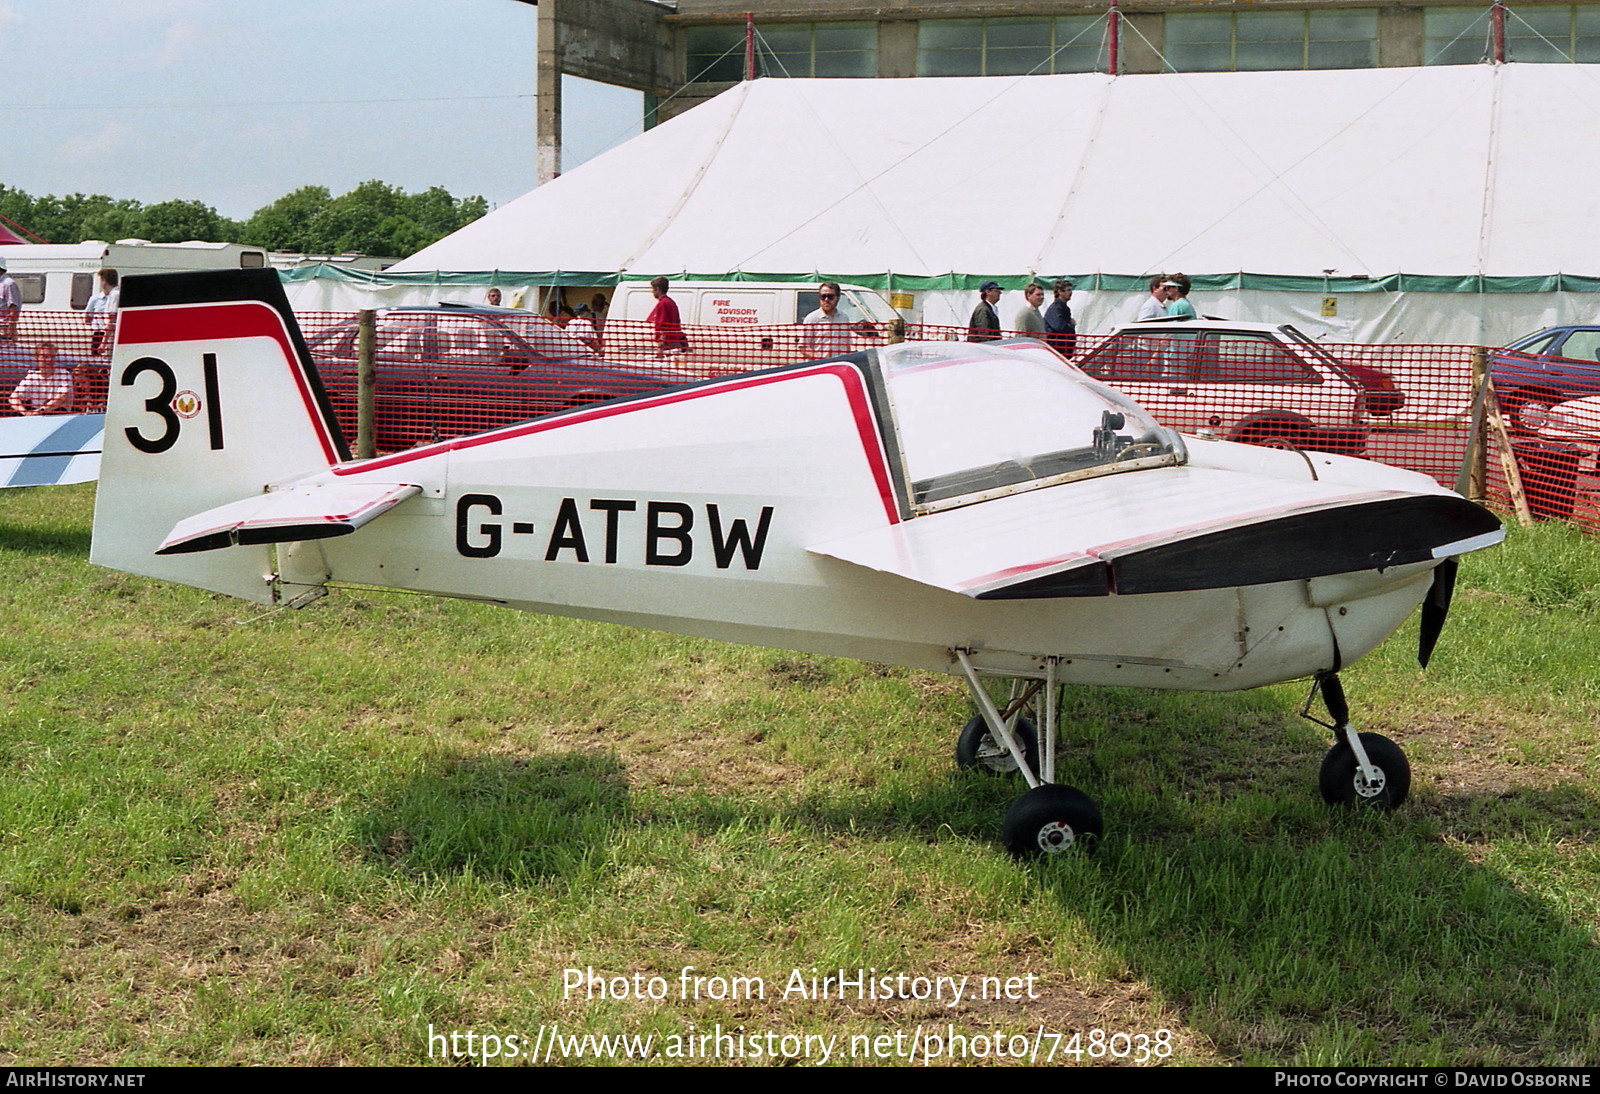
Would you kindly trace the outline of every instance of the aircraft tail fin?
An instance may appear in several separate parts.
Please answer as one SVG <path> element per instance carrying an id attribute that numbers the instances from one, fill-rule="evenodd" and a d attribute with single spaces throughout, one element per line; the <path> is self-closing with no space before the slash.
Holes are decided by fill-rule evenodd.
<path id="1" fill-rule="evenodd" d="M 105 432 L 90 560 L 97 564 L 269 603 L 274 599 L 271 544 L 252 545 L 235 551 L 156 555 L 174 526 L 186 518 L 348 459 L 348 451 L 275 270 L 237 270 L 130 277 L 123 282 L 115 348 L 111 362 Z"/>

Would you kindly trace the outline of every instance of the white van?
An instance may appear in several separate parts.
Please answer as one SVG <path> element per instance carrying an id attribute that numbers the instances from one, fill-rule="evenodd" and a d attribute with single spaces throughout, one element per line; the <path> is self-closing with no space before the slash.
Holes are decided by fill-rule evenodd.
<path id="1" fill-rule="evenodd" d="M 8 274 L 18 283 L 24 309 L 51 311 L 81 311 L 97 289 L 94 276 L 100 268 L 115 268 L 120 275 L 226 268 L 262 268 L 269 264 L 265 249 L 240 245 L 199 242 L 157 244 L 131 239 L 110 243 L 91 241 L 75 244 L 20 244 L 0 246 Z"/>

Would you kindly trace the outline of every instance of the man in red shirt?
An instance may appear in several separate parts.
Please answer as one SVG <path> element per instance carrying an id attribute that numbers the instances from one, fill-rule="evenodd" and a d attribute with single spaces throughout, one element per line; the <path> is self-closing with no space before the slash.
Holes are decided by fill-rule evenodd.
<path id="1" fill-rule="evenodd" d="M 681 355 L 688 352 L 688 341 L 682 328 L 677 304 L 667 295 L 669 284 L 668 278 L 658 276 L 650 281 L 651 291 L 657 302 L 647 318 L 653 329 L 660 352 L 664 355 Z"/>

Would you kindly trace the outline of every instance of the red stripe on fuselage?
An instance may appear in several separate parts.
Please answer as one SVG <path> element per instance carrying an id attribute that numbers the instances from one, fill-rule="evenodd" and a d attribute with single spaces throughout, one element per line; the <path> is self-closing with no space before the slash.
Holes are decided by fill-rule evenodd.
<path id="1" fill-rule="evenodd" d="M 281 349 L 308 417 L 312 422 L 324 455 L 330 465 L 340 459 L 317 401 L 313 395 L 283 316 L 270 305 L 255 300 L 217 303 L 129 309 L 119 313 L 116 340 L 121 345 L 263 337 L 273 339 Z"/>
<path id="2" fill-rule="evenodd" d="M 581 423 L 748 388 L 826 374 L 834 376 L 843 385 L 859 437 L 890 525 L 900 520 L 890 475 L 870 401 L 858 369 L 846 363 L 830 363 L 807 368 L 753 374 L 716 383 L 608 404 L 446 441 L 371 460 L 338 465 L 331 470 L 338 475 L 357 474 L 394 467 L 447 452 L 458 452 Z"/>

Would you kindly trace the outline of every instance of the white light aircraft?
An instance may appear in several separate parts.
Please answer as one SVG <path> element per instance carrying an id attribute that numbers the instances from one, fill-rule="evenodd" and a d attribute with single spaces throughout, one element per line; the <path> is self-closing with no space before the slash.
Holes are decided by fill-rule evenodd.
<path id="1" fill-rule="evenodd" d="M 957 760 L 980 769 L 1020 771 L 1029 786 L 1004 817 L 1003 840 L 1019 856 L 1056 852 L 1101 835 L 1100 810 L 1083 792 L 1054 782 L 1059 685 L 1075 683 L 1234 691 L 1308 676 L 1327 707 L 1335 740 L 1321 768 L 1326 798 L 1392 808 L 1406 796 L 1410 773 L 1401 749 L 1383 736 L 1353 730 L 1338 675 L 1423 606 L 1421 661 L 1425 664 L 1447 612 L 1458 556 L 1501 540 L 1499 520 L 1423 476 L 1362 460 L 1179 436 L 1039 343 L 908 343 L 829 360 L 753 372 L 593 405 L 369 460 L 351 461 L 279 284 L 271 270 L 133 277 L 124 283 L 92 550 L 95 563 L 269 603 L 306 604 L 336 583 L 368 584 L 814 653 L 875 659 L 964 677 L 979 713 L 958 736 Z M 1009 678 L 1010 701 L 993 700 L 985 678 Z M 1043 734 L 1022 712 L 1037 709 Z"/>

